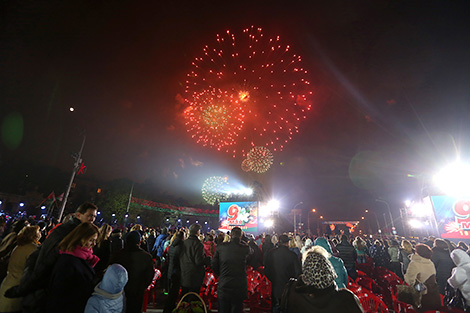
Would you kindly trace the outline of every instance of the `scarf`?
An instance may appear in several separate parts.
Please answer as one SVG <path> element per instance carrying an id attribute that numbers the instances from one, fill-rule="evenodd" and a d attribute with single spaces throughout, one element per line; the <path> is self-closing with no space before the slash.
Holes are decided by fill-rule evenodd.
<path id="1" fill-rule="evenodd" d="M 79 245 L 77 245 L 73 252 L 67 251 L 59 251 L 60 254 L 68 254 L 82 259 L 86 261 L 93 267 L 98 263 L 99 259 L 95 254 L 94 256 L 92 249 L 87 248 Z"/>

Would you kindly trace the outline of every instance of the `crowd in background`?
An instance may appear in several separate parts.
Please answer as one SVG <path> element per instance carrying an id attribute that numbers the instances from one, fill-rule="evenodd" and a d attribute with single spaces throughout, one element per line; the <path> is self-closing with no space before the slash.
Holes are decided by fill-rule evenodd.
<path id="1" fill-rule="evenodd" d="M 32 219 L 0 220 L 0 312 L 142 312 L 145 290 L 152 281 L 156 267 L 163 273 L 159 283 L 167 296 L 164 305 L 164 313 L 172 313 L 180 295 L 190 292 L 199 293 L 205 273 L 209 269 L 219 277 L 218 290 L 219 312 L 241 312 L 247 295 L 246 266 L 262 270 L 272 285 L 272 312 L 303 312 L 307 311 L 338 312 L 364 312 L 357 297 L 347 289 L 348 279 L 356 280 L 357 274 L 356 265 L 372 260 L 375 265 L 387 268 L 411 286 L 420 281 L 428 287 L 428 293 L 423 299 L 423 306 L 431 309 L 440 305 L 440 295 L 447 296 L 458 291 L 463 298 L 463 307 L 470 304 L 470 263 L 469 248 L 465 242 L 454 243 L 446 239 L 430 237 L 418 240 L 366 236 L 350 237 L 346 234 L 316 237 L 305 234 L 247 234 L 237 227 L 227 233 L 212 230 L 204 234 L 199 223 L 186 228 L 148 228 L 138 224 L 131 227 L 114 228 L 107 224 L 97 227 L 94 223 L 97 212 L 96 206 L 86 202 L 60 224 Z"/>

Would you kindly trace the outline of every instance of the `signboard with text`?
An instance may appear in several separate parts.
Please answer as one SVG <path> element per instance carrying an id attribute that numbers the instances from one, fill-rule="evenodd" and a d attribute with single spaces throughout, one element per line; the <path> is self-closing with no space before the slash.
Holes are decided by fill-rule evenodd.
<path id="1" fill-rule="evenodd" d="M 470 241 L 470 197 L 462 198 L 447 196 L 431 196 L 431 199 L 436 216 L 436 218 L 441 238 L 454 239 L 460 240 L 465 239 Z"/>
<path id="2" fill-rule="evenodd" d="M 221 202 L 219 205 L 219 230 L 224 231 L 228 231 L 237 226 L 246 232 L 256 233 L 258 229 L 258 202 Z"/>

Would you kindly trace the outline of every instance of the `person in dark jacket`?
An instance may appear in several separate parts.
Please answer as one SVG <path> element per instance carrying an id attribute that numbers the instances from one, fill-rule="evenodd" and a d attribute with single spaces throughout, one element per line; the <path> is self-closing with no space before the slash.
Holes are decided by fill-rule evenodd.
<path id="1" fill-rule="evenodd" d="M 375 264 L 375 266 L 381 266 L 387 268 L 389 268 L 390 258 L 383 245 L 381 241 L 380 240 L 376 240 L 369 250 L 370 251 L 370 255 L 373 259 Z"/>
<path id="2" fill-rule="evenodd" d="M 146 288 L 150 285 L 154 276 L 154 267 L 152 257 L 150 254 L 140 248 L 141 234 L 137 231 L 130 231 L 125 238 L 124 248 L 111 257 L 110 264 L 116 263 L 121 265 L 128 271 L 128 281 L 125 287 L 126 301 L 126 313 L 142 313 L 143 299 Z"/>
<path id="3" fill-rule="evenodd" d="M 272 240 L 271 235 L 267 234 L 266 234 L 264 238 L 264 240 L 261 246 L 261 250 L 263 262 L 263 266 L 264 264 L 265 266 L 266 258 L 270 250 L 274 249 L 274 245 L 272 242 Z"/>
<path id="4" fill-rule="evenodd" d="M 168 296 L 166 300 L 165 305 L 163 312 L 166 313 L 171 313 L 176 306 L 176 302 L 178 297 L 181 285 L 180 255 L 183 248 L 184 232 L 180 231 L 176 233 L 175 237 L 168 250 L 168 260 L 169 258 L 168 267 L 168 281 L 169 291 Z"/>
<path id="5" fill-rule="evenodd" d="M 436 269 L 436 278 L 439 291 L 440 295 L 445 295 L 445 288 L 447 281 L 451 276 L 452 270 L 455 266 L 451 258 L 447 243 L 443 240 L 438 238 L 434 242 L 434 246 L 432 250 L 433 251 L 432 255 L 431 260 L 434 264 Z"/>
<path id="6" fill-rule="evenodd" d="M 280 310 L 280 302 L 284 286 L 288 283 L 290 279 L 298 277 L 301 273 L 301 266 L 300 261 L 296 254 L 289 250 L 289 239 L 287 235 L 284 234 L 279 237 L 279 246 L 276 248 L 269 251 L 265 258 L 265 274 L 272 284 L 272 313 L 278 313 Z"/>
<path id="7" fill-rule="evenodd" d="M 357 257 L 357 253 L 355 248 L 349 243 L 347 235 L 343 234 L 341 237 L 341 241 L 336 247 L 336 248 L 339 252 L 339 257 L 343 260 L 344 264 L 350 278 L 351 277 L 354 281 L 357 277 L 356 267 L 355 265 Z"/>
<path id="8" fill-rule="evenodd" d="M 93 254 L 92 248 L 95 244 L 98 237 L 99 231 L 98 227 L 90 223 L 82 223 L 63 239 L 58 246 L 60 253 L 58 260 L 54 266 L 49 284 L 46 308 L 48 313 L 64 312 L 83 313 L 89 297 L 91 296 L 94 286 L 93 280 L 95 273 L 93 268 L 100 259 Z"/>
<path id="9" fill-rule="evenodd" d="M 346 289 L 342 289 L 338 290 L 335 284 L 336 274 L 327 257 L 318 252 L 321 250 L 310 250 L 305 257 L 302 268 L 303 273 L 297 280 L 293 279 L 287 285 L 283 293 L 281 306 L 282 312 L 289 313 L 302 313 L 307 312 L 330 313 L 363 313 L 364 311 L 357 297 L 350 291 Z"/>
<path id="10" fill-rule="evenodd" d="M 93 253 L 98 256 L 100 260 L 94 269 L 96 273 L 100 278 L 104 275 L 104 271 L 108 265 L 111 254 L 111 243 L 110 238 L 112 231 L 112 227 L 106 223 L 101 226 L 96 246 L 93 249 Z"/>
<path id="11" fill-rule="evenodd" d="M 199 293 L 204 278 L 205 272 L 204 266 L 208 264 L 210 258 L 205 258 L 203 245 L 199 239 L 201 226 L 198 224 L 192 224 L 189 228 L 189 236 L 183 243 L 183 248 L 180 255 L 181 281 L 182 291 L 182 295 L 192 291 L 192 292 Z"/>
<path id="12" fill-rule="evenodd" d="M 110 237 L 111 249 L 111 255 L 112 255 L 117 252 L 124 248 L 124 241 L 122 238 L 122 231 L 119 229 L 117 228 L 113 230 Z"/>
<path id="13" fill-rule="evenodd" d="M 58 246 L 61 241 L 79 225 L 83 223 L 93 223 L 96 217 L 98 208 L 93 203 L 84 203 L 78 207 L 73 217 L 67 221 L 55 227 L 50 233 L 42 245 L 34 252 L 29 257 L 19 286 L 12 287 L 4 294 L 9 297 L 23 297 L 22 304 L 22 308 L 23 312 L 46 312 L 45 305 L 46 289 L 47 289 L 53 268 L 59 257 L 59 251 Z"/>
<path id="14" fill-rule="evenodd" d="M 247 299 L 248 295 L 247 286 L 246 259 L 250 253 L 250 249 L 248 245 L 241 241 L 242 231 L 240 227 L 234 227 L 231 231 L 231 238 L 230 242 L 224 243 L 218 246 L 211 263 L 215 275 L 219 276 L 218 289 L 218 294 L 219 312 L 224 313 L 239 313 L 243 312 L 243 300 Z"/>
<path id="15" fill-rule="evenodd" d="M 251 235 L 247 238 L 249 238 L 248 244 L 251 250 L 252 250 L 252 254 L 249 255 L 247 261 L 248 265 L 252 266 L 254 270 L 258 268 L 262 265 L 261 252 L 259 248 L 254 239 L 253 235 Z"/>

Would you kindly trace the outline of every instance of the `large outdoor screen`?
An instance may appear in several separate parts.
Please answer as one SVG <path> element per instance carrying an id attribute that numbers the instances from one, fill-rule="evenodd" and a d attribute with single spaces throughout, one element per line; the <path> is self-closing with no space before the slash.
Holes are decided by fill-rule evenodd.
<path id="1" fill-rule="evenodd" d="M 228 231 L 237 226 L 246 232 L 252 233 L 256 233 L 258 229 L 258 202 L 221 202 L 219 205 L 219 230 L 224 231 Z"/>
<path id="2" fill-rule="evenodd" d="M 458 240 L 467 239 L 464 241 L 470 240 L 470 198 L 459 198 L 447 196 L 431 196 L 432 203 L 435 211 L 439 232 L 442 238 L 455 239 L 460 239 Z"/>

